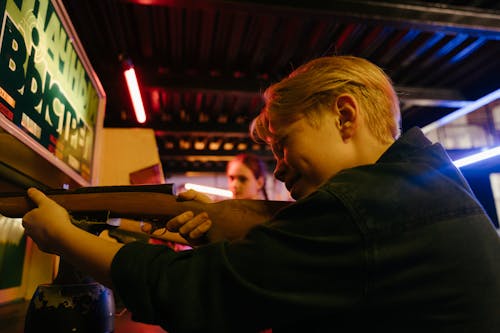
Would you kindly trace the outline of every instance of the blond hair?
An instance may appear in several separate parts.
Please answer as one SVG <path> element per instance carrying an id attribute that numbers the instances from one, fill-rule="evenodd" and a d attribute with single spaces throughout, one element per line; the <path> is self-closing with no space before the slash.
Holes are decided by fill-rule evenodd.
<path id="1" fill-rule="evenodd" d="M 254 119 L 251 126 L 251 135 L 256 141 L 263 140 L 267 142 L 273 137 L 269 127 L 270 115 L 280 123 L 292 122 L 304 116 L 314 123 L 318 112 L 325 106 L 330 107 L 339 94 L 347 93 L 353 95 L 360 105 L 368 127 L 372 134 L 383 143 L 390 143 L 400 135 L 400 116 L 399 101 L 389 78 L 382 69 L 367 60 L 351 56 L 332 56 L 318 58 L 299 67 L 287 77 L 279 82 L 268 87 L 264 93 L 265 106 L 259 116 Z"/>

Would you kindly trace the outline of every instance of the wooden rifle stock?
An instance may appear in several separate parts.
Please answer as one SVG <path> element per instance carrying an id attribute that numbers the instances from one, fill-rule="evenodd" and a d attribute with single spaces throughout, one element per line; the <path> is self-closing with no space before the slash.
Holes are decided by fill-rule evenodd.
<path id="1" fill-rule="evenodd" d="M 104 212 L 110 218 L 124 218 L 137 221 L 144 221 L 150 223 L 155 230 L 165 227 L 165 223 L 172 218 L 186 211 L 192 211 L 195 215 L 206 211 L 212 221 L 212 226 L 207 235 L 210 242 L 225 239 L 231 240 L 244 237 L 250 228 L 266 221 L 280 209 L 286 206 L 291 202 L 281 201 L 249 200 L 237 199 L 225 200 L 213 203 L 204 203 L 196 201 L 178 201 L 172 190 L 172 184 L 156 185 L 116 186 L 87 187 L 70 191 L 59 190 L 53 191 L 45 191 L 46 195 L 63 207 L 74 217 L 84 217 L 90 221 L 97 212 Z M 35 207 L 25 193 L 5 193 L 0 195 L 0 214 L 8 217 L 19 218 Z M 100 225 L 105 225 L 107 221 L 103 221 Z"/>

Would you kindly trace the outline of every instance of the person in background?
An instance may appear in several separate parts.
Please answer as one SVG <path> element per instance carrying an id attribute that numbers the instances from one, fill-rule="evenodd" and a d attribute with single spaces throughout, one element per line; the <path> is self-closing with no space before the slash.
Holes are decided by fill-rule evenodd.
<path id="1" fill-rule="evenodd" d="M 269 200 L 266 188 L 266 179 L 267 173 L 265 163 L 256 155 L 249 153 L 240 153 L 227 163 L 226 174 L 228 182 L 228 188 L 233 194 L 233 199 L 262 199 Z"/>
<path id="2" fill-rule="evenodd" d="M 266 183 L 267 169 L 263 160 L 255 154 L 249 153 L 240 153 L 232 158 L 226 165 L 226 175 L 229 189 L 233 195 L 233 199 L 269 200 L 266 188 Z M 172 219 L 170 223 L 180 224 L 185 225 L 184 230 L 187 224 L 193 225 L 197 228 L 189 229 L 183 234 L 183 238 L 190 239 L 193 243 L 197 244 L 196 239 L 202 239 L 201 230 L 208 231 L 212 223 L 209 217 L 205 212 L 195 215 L 188 211 L 181 214 Z M 205 194 L 194 190 L 187 190 L 178 194 L 178 201 L 188 201 L 192 200 L 207 203 L 215 202 L 212 198 Z M 193 237 L 188 236 L 193 233 Z"/>
<path id="3" fill-rule="evenodd" d="M 27 193 L 37 207 L 24 216 L 23 221 L 26 231 L 44 251 L 55 253 L 90 273 L 102 283 L 113 286 L 137 320 L 161 325 L 169 332 L 254 332 L 270 328 L 274 332 L 499 332 L 500 325 L 500 239 L 487 215 L 459 170 L 454 165 L 442 146 L 427 139 L 419 128 L 413 128 L 400 135 L 399 101 L 389 78 L 380 68 L 365 59 L 348 56 L 332 56 L 315 59 L 299 67 L 288 76 L 265 90 L 265 107 L 253 123 L 252 134 L 270 145 L 276 160 L 275 177 L 285 183 L 295 201 L 280 209 L 268 221 L 255 226 L 239 241 L 224 240 L 178 253 L 148 244 L 134 243 L 123 245 L 104 241 L 72 226 L 67 211 L 36 189 L 29 189 Z M 229 219 L 242 221 L 246 215 L 228 209 Z M 182 229 L 184 225 L 169 224 L 171 230 Z"/>

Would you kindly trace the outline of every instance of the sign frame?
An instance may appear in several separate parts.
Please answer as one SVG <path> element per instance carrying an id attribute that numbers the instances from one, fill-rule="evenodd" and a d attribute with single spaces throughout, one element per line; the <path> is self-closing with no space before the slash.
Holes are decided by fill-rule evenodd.
<path id="1" fill-rule="evenodd" d="M 58 148 L 51 147 L 51 151 L 40 142 L 29 128 L 29 121 L 27 126 L 15 123 L 5 115 L 7 109 L 4 105 L 8 102 L 9 96 L 0 94 L 0 103 L 5 111 L 4 113 L 0 112 L 0 127 L 23 143 L 35 152 L 60 170 L 81 186 L 93 186 L 98 184 L 98 172 L 97 163 L 99 158 L 100 148 L 100 144 L 103 126 L 106 101 L 106 95 L 98 77 L 92 66 L 82 45 L 79 39 L 75 29 L 61 0 L 6 0 L 3 5 L 0 5 L 0 54 L 4 36 L 3 35 L 8 14 L 6 10 L 7 3 L 31 3 L 39 5 L 33 11 L 33 12 L 43 6 L 47 7 L 52 6 L 54 11 L 49 14 L 55 15 L 64 31 L 67 37 L 66 44 L 70 43 L 77 58 L 72 60 L 83 67 L 85 79 L 88 87 L 95 90 L 95 99 L 92 105 L 87 101 L 85 112 L 94 112 L 91 118 L 93 123 L 88 124 L 86 133 L 93 133 L 92 138 L 91 135 L 80 137 L 80 127 L 73 128 L 69 127 L 73 134 L 78 131 L 78 140 L 73 140 L 77 147 L 88 144 L 87 140 L 91 140 L 91 148 L 87 146 L 84 148 L 91 151 L 85 154 L 90 155 L 88 166 L 85 164 L 85 171 L 79 170 L 73 165 L 80 165 L 78 160 L 71 156 L 64 156 L 60 151 L 57 155 Z M 53 104 L 60 101 L 53 102 L 57 99 L 67 101 L 67 105 L 73 103 L 70 99 L 63 95 L 56 95 L 52 99 Z M 27 63 L 30 59 L 27 55 L 23 66 L 27 68 Z M 79 126 L 82 122 L 81 118 L 79 123 L 75 125 L 76 119 L 71 126 Z M 64 117 L 69 117 L 66 110 L 65 108 L 64 113 Z M 75 161 L 72 166 L 68 161 Z M 27 89 L 28 83 L 22 89 Z M 64 88 L 55 91 L 57 92 L 62 91 Z M 87 110 L 93 107 L 95 110 Z M 48 107 L 56 108 L 54 106 L 45 106 Z M 73 87 L 75 81 L 73 76 Z M 66 125 L 65 129 L 71 125 Z M 33 125 L 36 129 L 37 124 Z M 52 15 L 49 19 L 53 19 Z M 32 81 L 31 85 L 35 85 Z"/>

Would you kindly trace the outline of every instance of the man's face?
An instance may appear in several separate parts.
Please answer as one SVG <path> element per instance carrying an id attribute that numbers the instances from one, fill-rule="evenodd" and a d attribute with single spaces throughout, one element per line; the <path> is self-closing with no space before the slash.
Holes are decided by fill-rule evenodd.
<path id="1" fill-rule="evenodd" d="M 271 120 L 271 129 L 276 138 L 270 143 L 277 162 L 274 174 L 277 179 L 284 182 L 291 195 L 295 199 L 300 199 L 311 193 L 332 176 L 341 170 L 350 167 L 350 144 L 343 140 L 338 125 L 338 117 L 332 112 L 324 112 L 314 126 L 304 117 L 289 124 L 281 125 Z"/>

